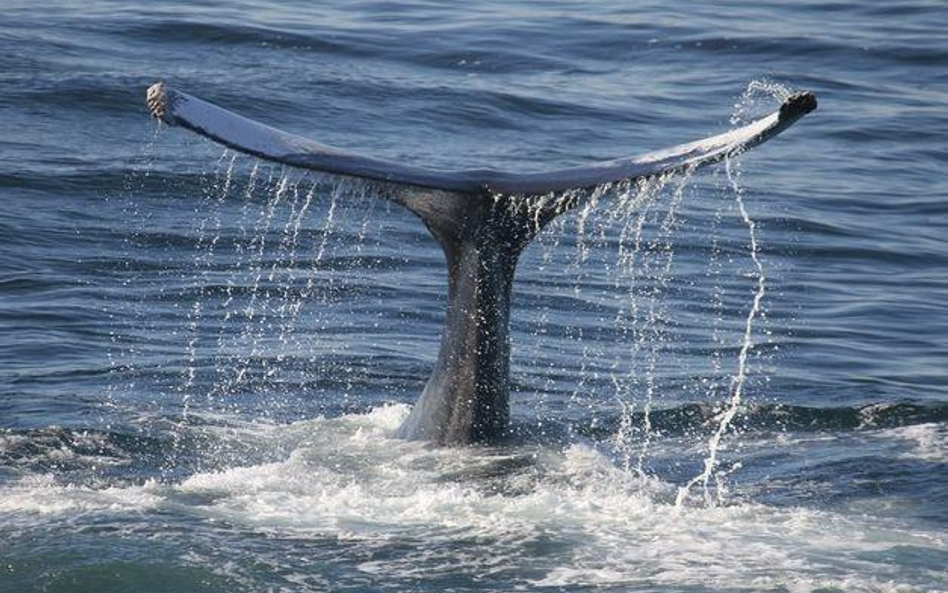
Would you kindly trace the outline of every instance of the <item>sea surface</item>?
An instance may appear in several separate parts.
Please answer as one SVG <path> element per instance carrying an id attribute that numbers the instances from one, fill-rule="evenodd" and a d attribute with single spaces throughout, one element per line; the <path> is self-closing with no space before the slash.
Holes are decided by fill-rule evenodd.
<path id="1" fill-rule="evenodd" d="M 420 1 L 146 2 L 3 0 L 0 27 L 0 592 L 610 591 L 948 592 L 948 4 L 939 1 L 661 2 Z M 419 220 L 359 183 L 261 162 L 148 118 L 144 89 L 159 80 L 275 126 L 356 152 L 429 167 L 545 170 L 633 154 L 707 136 L 772 110 L 790 91 L 813 90 L 821 106 L 782 135 L 736 160 L 645 186 L 611 188 L 592 207 L 561 217 L 521 256 L 512 317 L 512 430 L 499 446 L 440 448 L 394 437 L 436 361 L 446 292 L 443 254 Z"/>

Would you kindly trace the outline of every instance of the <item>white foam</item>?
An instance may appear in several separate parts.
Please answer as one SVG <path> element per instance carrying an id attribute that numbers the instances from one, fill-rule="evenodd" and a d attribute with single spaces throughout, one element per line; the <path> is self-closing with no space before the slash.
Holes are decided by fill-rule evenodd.
<path id="1" fill-rule="evenodd" d="M 409 542 L 412 553 L 383 555 L 356 565 L 359 571 L 379 576 L 406 578 L 463 572 L 521 575 L 511 586 L 554 587 L 577 586 L 708 588 L 804 591 L 834 588 L 849 591 L 931 591 L 939 576 L 916 566 L 902 566 L 890 558 L 913 546 L 948 554 L 944 536 L 901 521 L 799 508 L 778 508 L 751 503 L 705 508 L 674 505 L 675 487 L 656 479 L 646 480 L 620 469 L 591 445 L 574 444 L 562 450 L 538 447 L 445 449 L 391 438 L 409 409 L 405 406 L 388 406 L 364 414 L 284 425 L 258 425 L 254 443 L 296 444 L 288 455 L 277 461 L 196 474 L 179 483 L 93 489 L 63 485 L 50 478 L 31 478 L 0 489 L 0 513 L 59 515 L 81 512 L 142 513 L 156 509 L 289 538 L 330 538 L 369 548 L 389 542 Z M 254 425 L 244 425 L 243 433 L 254 433 Z M 538 545 L 550 548 L 549 553 L 536 553 Z"/>
<path id="2" fill-rule="evenodd" d="M 23 478 L 0 489 L 0 514 L 8 513 L 18 515 L 28 514 L 43 515 L 54 515 L 84 513 L 105 511 L 112 512 L 141 511 L 153 508 L 163 500 L 156 482 L 148 482 L 142 486 L 120 487 L 111 487 L 98 489 L 58 482 L 53 475 L 35 475 Z"/>
<path id="3" fill-rule="evenodd" d="M 901 453 L 901 457 L 936 462 L 948 462 L 948 426 L 937 423 L 925 423 L 915 425 L 899 427 L 880 431 L 880 435 L 887 438 L 891 438 L 901 442 L 909 448 Z"/>
<path id="4" fill-rule="evenodd" d="M 868 554 L 882 554 L 894 547 L 913 545 L 948 550 L 942 538 L 894 524 L 806 509 L 781 509 L 748 503 L 711 509 L 674 507 L 675 488 L 658 480 L 644 481 L 615 467 L 608 459 L 589 446 L 573 445 L 562 451 L 542 450 L 499 452 L 479 449 L 444 450 L 388 438 L 408 409 L 393 406 L 311 427 L 322 431 L 332 425 L 333 440 L 314 439 L 280 462 L 195 476 L 178 486 L 180 492 L 209 495 L 214 502 L 190 511 L 262 530 L 302 536 L 333 535 L 341 539 L 371 542 L 402 537 L 424 538 L 430 544 L 471 539 L 497 541 L 498 554 L 514 565 L 520 560 L 517 553 L 541 536 L 567 542 L 568 552 L 550 560 L 543 576 L 532 580 L 533 586 L 694 586 L 813 591 L 823 588 L 875 591 L 920 591 L 925 589 L 901 583 L 898 567 L 861 559 Z M 407 577 L 419 571 L 463 569 L 464 559 L 402 557 L 360 564 L 362 572 Z M 511 471 L 502 479 L 507 492 L 499 492 L 475 477 L 520 455 L 531 457 L 529 471 Z"/>

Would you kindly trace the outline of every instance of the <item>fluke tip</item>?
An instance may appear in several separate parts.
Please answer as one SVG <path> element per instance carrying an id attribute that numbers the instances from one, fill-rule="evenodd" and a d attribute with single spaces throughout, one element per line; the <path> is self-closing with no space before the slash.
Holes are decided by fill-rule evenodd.
<path id="1" fill-rule="evenodd" d="M 168 110 L 168 94 L 163 83 L 158 82 L 148 88 L 146 94 L 146 103 L 151 114 L 155 119 L 164 120 L 164 117 Z"/>
<path id="2" fill-rule="evenodd" d="M 802 91 L 794 94 L 787 98 L 781 106 L 780 111 L 780 115 L 781 119 L 789 117 L 801 117 L 815 110 L 817 106 L 817 100 L 814 93 L 807 91 Z"/>

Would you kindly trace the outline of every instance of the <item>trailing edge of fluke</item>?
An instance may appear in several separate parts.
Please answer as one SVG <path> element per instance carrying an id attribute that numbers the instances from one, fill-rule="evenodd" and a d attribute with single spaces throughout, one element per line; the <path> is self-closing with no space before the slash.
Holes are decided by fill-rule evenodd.
<path id="1" fill-rule="evenodd" d="M 740 153 L 779 134 L 818 106 L 814 94 L 802 91 L 787 98 L 779 110 L 739 128 L 707 138 L 636 156 L 592 163 L 585 166 L 535 173 L 516 173 L 484 169 L 449 171 L 404 165 L 349 153 L 269 126 L 234 113 L 158 82 L 147 90 L 147 105 L 153 116 L 168 124 L 184 127 L 235 150 L 286 165 L 379 182 L 387 188 L 381 195 L 403 205 L 421 218 L 446 253 L 448 276 L 448 305 L 438 360 L 421 396 L 398 433 L 405 438 L 424 439 L 447 445 L 494 441 L 506 433 L 509 417 L 509 317 L 512 283 L 519 254 L 544 225 L 557 216 L 583 202 L 573 195 L 564 200 L 536 199 L 541 196 L 641 178 L 654 177 L 707 165 Z"/>

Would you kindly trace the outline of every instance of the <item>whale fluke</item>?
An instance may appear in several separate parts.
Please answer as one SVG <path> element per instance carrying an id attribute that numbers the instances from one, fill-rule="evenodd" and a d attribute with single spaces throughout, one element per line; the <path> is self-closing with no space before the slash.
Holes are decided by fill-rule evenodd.
<path id="1" fill-rule="evenodd" d="M 448 171 L 405 165 L 349 153 L 249 119 L 158 82 L 147 90 L 147 104 L 153 116 L 170 125 L 181 126 L 238 151 L 286 165 L 380 182 L 388 188 L 383 194 L 419 216 L 445 251 L 448 273 L 448 307 L 438 360 L 421 396 L 399 433 L 406 438 L 427 439 L 446 445 L 490 441 L 504 434 L 509 419 L 509 315 L 512 283 L 519 253 L 553 217 L 578 204 L 577 199 L 544 201 L 530 198 L 688 170 L 720 161 L 770 139 L 816 108 L 816 97 L 808 91 L 791 96 L 775 112 L 739 128 L 707 138 L 636 156 L 592 163 L 585 166 L 535 173 L 519 173 L 482 169 Z"/>
<path id="2" fill-rule="evenodd" d="M 636 178 L 657 176 L 691 167 L 709 164 L 759 144 L 778 134 L 817 106 L 813 93 L 803 92 L 789 97 L 777 111 L 742 127 L 700 140 L 630 157 L 592 163 L 586 166 L 534 173 L 516 173 L 484 169 L 449 171 L 410 166 L 354 154 L 295 135 L 239 115 L 193 96 L 157 83 L 147 90 L 147 103 L 152 115 L 170 125 L 182 126 L 233 149 L 268 160 L 303 168 L 379 181 L 454 192 L 517 194 L 542 194 L 589 187 Z"/>

